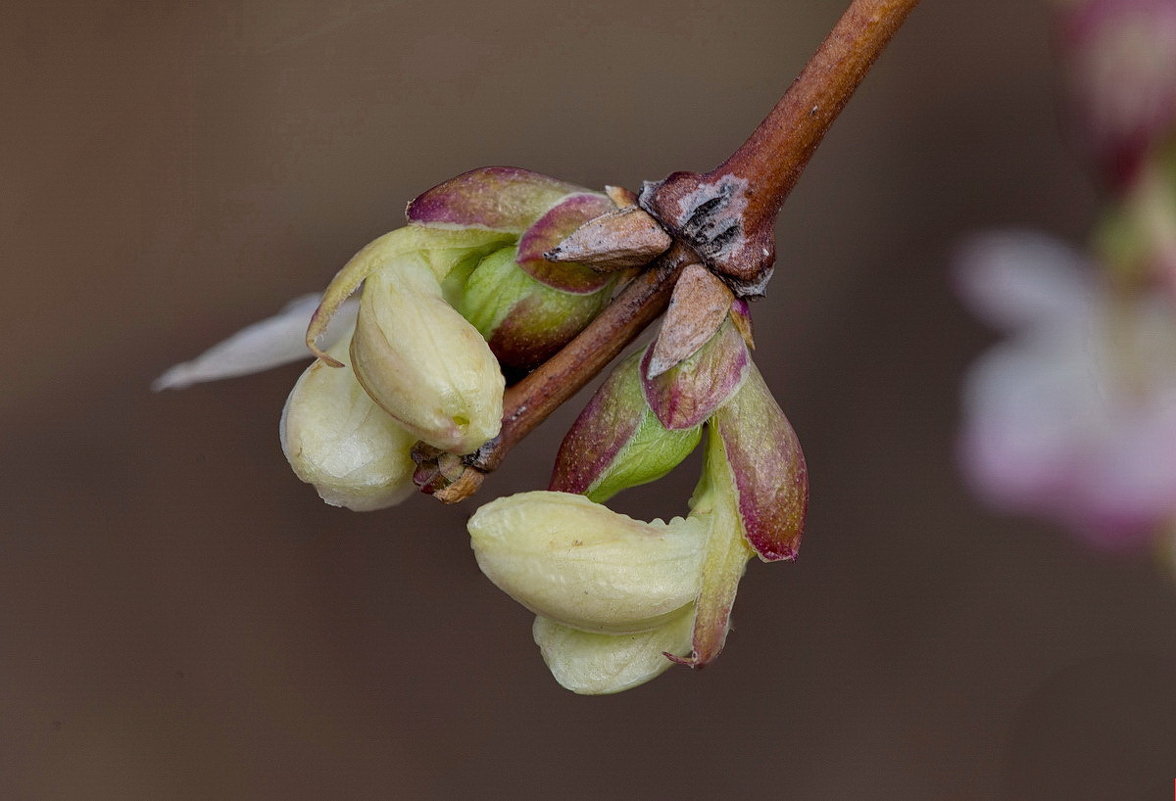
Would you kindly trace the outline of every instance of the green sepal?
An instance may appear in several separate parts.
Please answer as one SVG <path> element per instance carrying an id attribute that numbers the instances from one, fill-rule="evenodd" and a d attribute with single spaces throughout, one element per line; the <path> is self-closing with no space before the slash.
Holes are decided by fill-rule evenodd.
<path id="1" fill-rule="evenodd" d="M 672 430 L 665 428 L 659 421 L 653 411 L 646 406 L 640 421 L 629 440 L 618 453 L 612 464 L 591 486 L 586 494 L 589 499 L 598 502 L 604 502 L 622 490 L 654 481 L 663 477 L 684 460 L 697 446 L 701 437 L 702 425 L 684 429 Z"/>

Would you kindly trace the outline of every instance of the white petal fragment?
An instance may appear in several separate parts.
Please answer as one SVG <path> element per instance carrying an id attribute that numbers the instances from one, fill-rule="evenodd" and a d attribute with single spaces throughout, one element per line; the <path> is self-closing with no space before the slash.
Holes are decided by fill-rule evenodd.
<path id="1" fill-rule="evenodd" d="M 533 629 L 533 636 L 544 660 L 557 682 L 566 689 L 579 694 L 595 695 L 617 693 L 642 684 L 658 676 L 673 664 L 664 654 L 669 653 L 682 657 L 690 653 L 693 622 L 693 606 L 688 606 L 662 625 L 649 631 L 633 634 L 611 635 L 586 632 L 571 628 L 543 616 L 536 617 Z"/>
<path id="2" fill-rule="evenodd" d="M 647 631 L 666 622 L 698 595 L 707 526 L 698 520 L 676 518 L 669 523 L 637 521 L 578 495 L 538 490 L 501 498 L 481 507 L 468 523 L 475 555 L 482 571 L 500 588 L 535 613 L 582 630 L 615 634 Z"/>
<path id="3" fill-rule="evenodd" d="M 321 298 L 316 293 L 297 298 L 288 304 L 279 314 L 249 326 L 209 349 L 195 359 L 171 367 L 152 384 L 153 390 L 180 389 L 198 383 L 251 374 L 296 361 L 313 357 L 305 345 L 305 330 Z M 353 328 L 359 302 L 351 301 L 341 308 L 324 336 L 324 344 L 329 347 Z"/>

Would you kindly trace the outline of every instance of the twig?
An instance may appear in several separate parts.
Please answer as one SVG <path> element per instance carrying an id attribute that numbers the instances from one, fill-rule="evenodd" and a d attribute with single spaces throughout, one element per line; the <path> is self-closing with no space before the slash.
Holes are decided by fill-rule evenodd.
<path id="1" fill-rule="evenodd" d="M 632 281 L 602 313 L 560 352 L 506 392 L 501 434 L 464 460 L 465 470 L 447 486 L 436 487 L 435 496 L 452 504 L 476 492 L 486 472 L 497 469 L 510 449 L 581 388 L 666 308 L 677 276 L 686 263 L 703 261 L 741 296 L 762 295 L 774 262 L 774 218 L 829 128 L 893 35 L 920 0 L 854 0 L 794 83 L 750 137 L 728 160 L 707 174 L 674 173 L 661 183 L 646 185 L 640 204 L 664 224 L 675 241 L 672 248 Z"/>
<path id="2" fill-rule="evenodd" d="M 887 44 L 920 0 L 854 0 L 796 80 L 746 142 L 720 166 L 705 174 L 678 172 L 661 182 L 647 185 L 641 196 L 641 205 L 665 225 L 675 239 L 690 245 L 742 296 L 761 295 L 770 276 L 775 252 L 773 228 L 776 215 L 829 128 Z"/>

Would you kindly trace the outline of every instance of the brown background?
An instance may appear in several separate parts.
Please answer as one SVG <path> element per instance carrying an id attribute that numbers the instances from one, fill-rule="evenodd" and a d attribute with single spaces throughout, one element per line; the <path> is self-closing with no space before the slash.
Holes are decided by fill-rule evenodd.
<path id="1" fill-rule="evenodd" d="M 517 164 L 589 185 L 628 184 L 717 163 L 751 130 L 839 14 L 843 0 L 515 1 L 509 2 L 107 2 L 7 3 L 1 15 L 0 231 L 4 274 L 0 323 L 6 353 L 0 413 L 0 797 L 24 799 L 401 798 L 1163 799 L 1176 771 L 1176 590 L 1149 558 L 1104 558 L 1039 524 L 997 518 L 973 504 L 959 481 L 952 454 L 961 371 L 992 339 L 953 300 L 944 271 L 953 243 L 968 231 L 1019 222 L 1079 239 L 1093 216 L 1093 195 L 1057 133 L 1044 8 L 1026 0 L 924 3 L 841 119 L 786 207 L 779 226 L 779 268 L 768 299 L 756 307 L 759 361 L 804 441 L 813 477 L 812 519 L 799 563 L 750 568 L 726 655 L 701 675 L 680 669 L 617 698 L 577 698 L 553 684 L 529 639 L 530 617 L 477 573 L 462 524 L 471 511 L 418 498 L 393 511 L 362 516 L 327 508 L 290 475 L 276 443 L 277 414 L 299 368 L 158 396 L 146 390 L 158 372 L 323 283 L 359 245 L 398 224 L 405 200 L 444 178 L 482 164 Z M 569 408 L 517 452 L 482 497 L 543 486 Z M 680 512 L 694 478 L 688 469 L 617 504 L 645 516 Z"/>

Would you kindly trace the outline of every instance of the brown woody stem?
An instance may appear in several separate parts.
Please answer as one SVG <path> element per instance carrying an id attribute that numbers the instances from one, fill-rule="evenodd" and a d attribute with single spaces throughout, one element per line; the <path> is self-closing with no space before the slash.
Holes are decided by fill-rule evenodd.
<path id="1" fill-rule="evenodd" d="M 467 467 L 458 478 L 435 492 L 437 498 L 452 504 L 476 492 L 485 474 L 499 467 L 508 451 L 589 381 L 666 309 L 675 280 L 685 264 L 702 259 L 742 296 L 761 295 L 774 263 L 773 220 L 830 126 L 883 49 L 920 0 L 854 0 L 791 87 L 745 143 L 721 165 L 707 174 L 675 173 L 659 184 L 646 185 L 640 204 L 662 222 L 676 241 L 673 248 L 642 273 L 586 328 L 560 352 L 506 392 L 501 434 L 465 460 Z"/>
<path id="2" fill-rule="evenodd" d="M 674 173 L 661 183 L 649 185 L 640 197 L 641 205 L 661 221 L 677 239 L 691 245 L 741 296 L 761 295 L 774 262 L 774 223 L 777 213 L 828 130 L 884 48 L 920 0 L 854 0 L 784 96 L 741 147 L 711 173 Z"/>
<path id="3" fill-rule="evenodd" d="M 841 18 L 790 88 L 744 144 L 710 175 L 717 176 L 729 174 L 744 177 L 760 190 L 751 201 L 757 216 L 773 220 L 819 144 L 873 64 L 919 0 L 855 0 Z"/>

